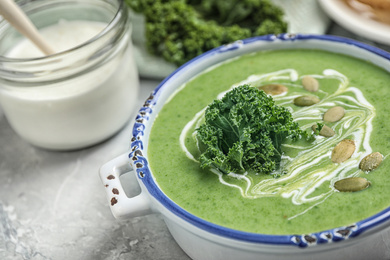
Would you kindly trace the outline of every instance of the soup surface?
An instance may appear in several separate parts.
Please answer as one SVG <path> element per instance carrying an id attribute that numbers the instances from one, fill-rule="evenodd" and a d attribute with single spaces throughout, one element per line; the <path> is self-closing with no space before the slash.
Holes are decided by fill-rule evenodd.
<path id="1" fill-rule="evenodd" d="M 279 50 L 248 54 L 221 64 L 205 71 L 188 82 L 173 95 L 160 111 L 153 124 L 148 147 L 148 158 L 150 167 L 158 184 L 165 194 L 184 209 L 199 217 L 222 226 L 244 231 L 267 234 L 302 234 L 321 231 L 337 227 L 347 226 L 390 207 L 390 163 L 387 158 L 390 153 L 390 126 L 389 122 L 390 108 L 387 101 L 390 94 L 390 74 L 384 70 L 364 61 L 350 57 L 318 50 Z M 272 83 L 282 84 L 288 87 L 288 93 L 273 97 L 277 104 L 288 107 L 303 130 L 310 130 L 313 124 L 322 122 L 324 112 L 334 106 L 342 106 L 345 110 L 345 115 L 340 121 L 326 124 L 336 132 L 334 136 L 326 138 L 319 136 L 312 142 L 300 142 L 283 145 L 282 163 L 285 174 L 278 178 L 262 174 L 223 174 L 207 169 L 202 171 L 197 160 L 199 153 L 192 134 L 202 121 L 202 112 L 215 98 L 221 98 L 227 90 L 245 83 L 254 87 Z M 339 192 L 333 188 L 334 181 L 352 176 L 365 177 L 371 184 L 369 188 L 356 192 Z M 351 158 L 342 163 L 333 163 L 330 158 L 333 149 L 342 139 L 351 139 L 355 141 L 356 149 Z M 380 152 L 384 157 L 382 164 L 376 169 L 370 172 L 363 172 L 358 166 L 361 159 L 372 152 Z M 293 104 L 293 99 L 301 95 L 314 95 L 322 101 L 314 105 L 306 107 L 300 107 Z M 320 90 L 312 93 L 305 90 L 300 82 L 306 74 L 316 78 L 320 84 Z"/>

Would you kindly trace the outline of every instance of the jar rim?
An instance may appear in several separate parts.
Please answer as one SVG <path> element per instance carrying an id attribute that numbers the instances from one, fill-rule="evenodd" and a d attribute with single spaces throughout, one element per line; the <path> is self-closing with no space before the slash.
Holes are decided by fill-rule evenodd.
<path id="1" fill-rule="evenodd" d="M 26 58 L 16 58 L 8 57 L 0 54 L 0 62 L 4 62 L 8 63 L 19 62 L 43 61 L 47 59 L 60 57 L 76 51 L 85 47 L 95 42 L 106 35 L 118 24 L 121 17 L 121 13 L 124 7 L 124 0 L 116 0 L 119 4 L 115 13 L 112 18 L 104 28 L 104 29 L 94 36 L 86 41 L 80 44 L 65 50 L 54 53 L 54 54 L 36 57 Z M 9 23 L 4 19 L 0 21 L 0 25 L 3 23 Z M 7 24 L 8 28 L 12 28 L 10 24 Z"/>

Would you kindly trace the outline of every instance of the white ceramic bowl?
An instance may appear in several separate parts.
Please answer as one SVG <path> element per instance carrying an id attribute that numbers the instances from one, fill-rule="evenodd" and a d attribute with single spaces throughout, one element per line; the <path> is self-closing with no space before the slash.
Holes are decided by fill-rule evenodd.
<path id="1" fill-rule="evenodd" d="M 297 48 L 320 49 L 345 54 L 369 61 L 390 72 L 390 54 L 382 50 L 348 39 L 330 36 L 308 35 L 294 35 L 285 34 L 277 36 L 271 35 L 243 40 L 214 49 L 190 61 L 178 69 L 163 81 L 145 102 L 138 114 L 133 129 L 133 136 L 131 140 L 131 151 L 103 165 L 100 171 L 100 176 L 105 187 L 112 212 L 116 218 L 128 218 L 156 212 L 161 213 L 170 231 L 177 242 L 191 258 L 198 259 L 301 259 L 390 259 L 390 250 L 387 245 L 390 241 L 390 207 L 376 215 L 362 221 L 347 226 L 310 234 L 274 235 L 267 235 L 237 231 L 210 223 L 191 214 L 179 207 L 164 194 L 159 188 L 148 165 L 147 152 L 149 135 L 154 119 L 170 95 L 185 82 L 205 69 L 217 63 L 243 54 L 261 50 L 276 49 L 293 49 Z M 136 175 L 142 191 L 138 196 L 130 198 L 126 196 L 118 176 L 132 170 Z"/>

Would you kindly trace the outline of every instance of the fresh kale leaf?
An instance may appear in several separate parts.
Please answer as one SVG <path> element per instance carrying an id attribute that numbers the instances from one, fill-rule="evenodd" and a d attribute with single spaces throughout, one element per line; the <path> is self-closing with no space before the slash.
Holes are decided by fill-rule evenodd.
<path id="1" fill-rule="evenodd" d="M 196 129 L 196 135 L 201 153 L 199 160 L 202 168 L 212 167 L 225 174 L 232 172 L 239 173 L 247 172 L 269 174 L 279 166 L 281 159 L 282 152 L 281 145 L 288 139 L 295 141 L 303 137 L 307 137 L 307 133 L 300 129 L 297 123 L 293 121 L 292 115 L 288 109 L 284 107 L 276 105 L 272 97 L 254 87 L 247 85 L 241 85 L 226 93 L 224 97 L 220 100 L 214 100 L 207 108 L 205 112 L 205 123 Z"/>
<path id="2" fill-rule="evenodd" d="M 144 15 L 146 24 L 145 33 L 147 50 L 152 54 L 161 57 L 170 62 L 179 66 L 191 59 L 213 48 L 238 40 L 259 35 L 283 33 L 287 31 L 287 24 L 284 20 L 284 14 L 281 8 L 275 5 L 269 0 L 127 0 L 125 1 L 132 10 L 136 12 Z"/>

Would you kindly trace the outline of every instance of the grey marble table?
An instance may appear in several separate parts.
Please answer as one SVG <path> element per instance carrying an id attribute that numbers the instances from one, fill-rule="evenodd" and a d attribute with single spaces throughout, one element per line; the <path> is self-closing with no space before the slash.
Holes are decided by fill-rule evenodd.
<path id="1" fill-rule="evenodd" d="M 0 109 L 0 259 L 8 260 L 31 259 L 38 260 L 51 259 L 149 259 L 185 260 L 189 258 L 177 245 L 168 231 L 160 215 L 154 214 L 122 221 L 115 220 L 110 211 L 103 187 L 98 176 L 98 170 L 102 164 L 128 151 L 132 120 L 114 137 L 98 145 L 86 149 L 70 152 L 53 152 L 34 147 L 22 140 L 14 133 Z M 156 80 L 141 79 L 139 103 L 134 106 L 139 107 L 160 81 Z M 370 44 L 375 44 L 346 31 L 336 24 L 331 24 L 328 33 L 357 39 Z M 139 189 L 131 175 L 124 175 L 122 181 L 129 191 L 136 193 Z M 380 48 L 390 51 L 390 46 L 379 45 Z"/>

